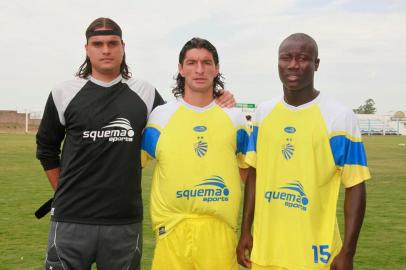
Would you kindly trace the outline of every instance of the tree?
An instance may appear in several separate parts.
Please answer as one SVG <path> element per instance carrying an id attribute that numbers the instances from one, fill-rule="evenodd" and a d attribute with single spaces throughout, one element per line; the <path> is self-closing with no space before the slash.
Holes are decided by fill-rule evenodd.
<path id="1" fill-rule="evenodd" d="M 364 105 L 359 106 L 357 109 L 353 109 L 354 113 L 359 114 L 374 114 L 376 111 L 375 104 L 374 100 L 370 98 L 366 100 Z"/>

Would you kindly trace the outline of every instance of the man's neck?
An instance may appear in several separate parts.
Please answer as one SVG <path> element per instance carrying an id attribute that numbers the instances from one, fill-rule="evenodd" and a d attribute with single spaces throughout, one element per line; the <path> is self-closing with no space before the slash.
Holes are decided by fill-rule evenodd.
<path id="1" fill-rule="evenodd" d="M 313 85 L 311 88 L 291 91 L 287 89 L 284 86 L 284 99 L 287 104 L 297 107 L 312 101 L 313 100 L 319 95 L 319 91 L 313 88 Z"/>
<path id="2" fill-rule="evenodd" d="M 117 78 L 120 74 L 119 72 L 106 73 L 102 73 L 94 71 L 93 70 L 91 76 L 95 79 L 100 81 L 105 82 L 107 83 L 112 81 Z"/>
<path id="3" fill-rule="evenodd" d="M 213 93 L 212 91 L 202 92 L 191 91 L 186 89 L 185 88 L 185 93 L 183 98 L 185 102 L 186 102 L 191 105 L 198 107 L 204 107 L 208 105 L 214 100 Z"/>

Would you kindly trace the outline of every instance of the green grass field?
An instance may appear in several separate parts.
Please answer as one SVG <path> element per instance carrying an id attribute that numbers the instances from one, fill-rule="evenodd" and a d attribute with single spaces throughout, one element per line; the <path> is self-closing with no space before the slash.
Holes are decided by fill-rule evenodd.
<path id="1" fill-rule="evenodd" d="M 51 188 L 38 162 L 35 158 L 35 136 L 19 134 L 0 134 L 0 269 L 43 269 L 43 264 L 49 221 L 49 216 L 41 220 L 35 219 L 33 212 L 45 201 L 52 196 Z M 367 210 L 355 260 L 355 269 L 366 270 L 406 270 L 406 147 L 398 144 L 406 144 L 406 137 L 386 137 L 368 137 L 364 138 L 373 179 L 367 183 L 368 196 L 367 201 Z M 144 172 L 143 181 L 143 193 L 145 210 L 144 227 L 144 247 L 142 269 L 149 269 L 153 252 L 154 239 L 151 231 L 149 213 L 149 199 L 151 168 L 147 168 Z M 343 218 L 342 209 L 342 195 L 338 204 L 339 211 L 338 215 L 341 227 Z"/>

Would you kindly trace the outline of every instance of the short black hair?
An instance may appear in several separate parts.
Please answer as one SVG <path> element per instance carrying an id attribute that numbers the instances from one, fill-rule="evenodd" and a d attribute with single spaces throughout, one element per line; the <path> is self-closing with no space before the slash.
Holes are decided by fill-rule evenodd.
<path id="1" fill-rule="evenodd" d="M 282 41 L 279 47 L 279 49 L 280 49 L 283 43 L 288 40 L 300 41 L 309 42 L 312 46 L 314 50 L 316 60 L 318 57 L 318 46 L 315 40 L 310 36 L 304 33 L 295 33 L 290 35 Z"/>

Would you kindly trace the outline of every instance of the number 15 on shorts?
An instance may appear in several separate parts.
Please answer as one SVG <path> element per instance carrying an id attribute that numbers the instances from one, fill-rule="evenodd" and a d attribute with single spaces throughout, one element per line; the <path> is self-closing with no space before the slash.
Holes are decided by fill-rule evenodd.
<path id="1" fill-rule="evenodd" d="M 320 263 L 327 264 L 330 258 L 331 254 L 331 253 L 328 252 L 329 246 L 330 245 L 322 245 L 316 246 L 318 245 L 312 245 L 313 252 L 314 256 L 314 263 Z"/>

